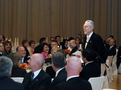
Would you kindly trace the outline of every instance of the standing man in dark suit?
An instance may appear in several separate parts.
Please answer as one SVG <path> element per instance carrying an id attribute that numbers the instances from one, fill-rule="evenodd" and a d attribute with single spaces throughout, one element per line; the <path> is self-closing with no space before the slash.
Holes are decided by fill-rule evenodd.
<path id="1" fill-rule="evenodd" d="M 93 48 L 93 52 L 94 51 L 101 57 L 103 61 L 102 61 L 99 59 L 95 59 L 95 63 L 96 61 L 100 66 L 102 62 L 103 63 L 104 63 L 106 59 L 104 46 L 102 38 L 98 35 L 93 32 L 94 26 L 94 22 L 92 20 L 88 20 L 86 21 L 85 22 L 83 26 L 84 32 L 84 33 L 86 36 L 84 38 L 83 47 L 83 51 L 84 49 L 88 49 L 88 48 L 92 50 Z M 96 53 L 95 56 L 96 57 L 97 57 Z"/>
<path id="2" fill-rule="evenodd" d="M 101 70 L 99 65 L 93 61 L 95 59 L 93 51 L 92 51 L 89 49 L 85 49 L 84 51 L 83 49 L 82 55 L 83 57 L 82 58 L 85 64 L 85 66 L 83 66 L 83 69 L 81 73 L 80 72 L 80 77 L 83 79 L 87 80 L 92 77 L 99 77 L 101 73 Z"/>
<path id="3" fill-rule="evenodd" d="M 9 77 L 11 74 L 12 66 L 13 64 L 11 59 L 4 56 L 1 56 L 0 59 L 0 90 L 24 90 L 24 89 L 23 85 L 14 81 Z"/>
<path id="4" fill-rule="evenodd" d="M 51 89 L 52 89 L 58 84 L 62 82 L 66 81 L 67 75 L 67 74 L 65 70 L 65 66 L 66 62 L 64 54 L 63 54 L 60 52 L 55 52 L 52 57 L 52 67 L 56 73 L 55 77 L 51 84 Z"/>
<path id="5" fill-rule="evenodd" d="M 78 47 L 77 48 L 75 39 L 73 39 L 69 41 L 69 45 L 71 49 L 72 47 L 72 49 L 69 55 L 71 56 L 72 54 L 73 53 L 77 51 Z"/>
<path id="6" fill-rule="evenodd" d="M 3 56 L 3 53 L 2 52 L 4 51 L 4 47 L 2 42 L 0 42 L 0 56 Z"/>
<path id="7" fill-rule="evenodd" d="M 51 77 L 45 72 L 42 70 L 42 67 L 44 63 L 44 59 L 43 55 L 39 54 L 33 54 L 29 60 L 28 61 L 28 67 L 32 69 L 32 72 L 26 74 L 23 81 L 24 89 L 27 90 L 49 90 L 50 88 L 51 81 Z"/>
<path id="8" fill-rule="evenodd" d="M 26 55 L 26 51 L 24 47 L 23 46 L 19 46 L 16 48 L 16 52 L 20 54 L 21 58 L 21 62 L 19 63 L 29 63 L 27 62 L 29 58 L 25 57 Z"/>
<path id="9" fill-rule="evenodd" d="M 69 58 L 67 62 L 67 65 L 65 66 L 67 73 L 67 77 L 66 82 L 61 83 L 56 86 L 53 90 L 92 90 L 90 83 L 88 81 L 84 80 L 83 79 L 79 77 L 79 73 L 80 73 L 82 69 L 81 65 L 81 61 L 78 57 L 74 56 L 73 56 Z"/>

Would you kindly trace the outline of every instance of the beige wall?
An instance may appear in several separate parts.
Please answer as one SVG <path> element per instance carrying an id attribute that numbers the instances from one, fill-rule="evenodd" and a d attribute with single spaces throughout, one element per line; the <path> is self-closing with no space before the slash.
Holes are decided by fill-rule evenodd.
<path id="1" fill-rule="evenodd" d="M 95 27 L 94 32 L 98 34 L 104 39 L 106 40 L 107 38 L 110 34 L 114 35 L 118 45 L 121 45 L 121 39 L 120 41 L 121 35 L 118 33 L 121 33 L 121 26 L 120 28 L 121 22 L 121 0 L 0 0 L 0 34 L 3 34 L 10 39 L 11 37 L 13 42 L 15 37 L 20 38 L 20 42 L 25 38 L 29 40 L 33 39 L 37 42 L 38 42 L 40 37 L 49 37 L 59 35 L 62 37 L 68 37 L 72 36 L 75 37 L 77 36 L 79 31 L 83 32 L 82 26 L 83 26 L 84 21 L 88 19 L 92 19 L 95 23 Z"/>

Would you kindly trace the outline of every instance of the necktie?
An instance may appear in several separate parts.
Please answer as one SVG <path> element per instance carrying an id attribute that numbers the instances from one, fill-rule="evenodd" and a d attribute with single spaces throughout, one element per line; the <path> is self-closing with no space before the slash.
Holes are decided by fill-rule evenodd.
<path id="1" fill-rule="evenodd" d="M 31 76 L 31 82 L 34 78 L 32 77 L 34 77 L 34 73 L 32 73 Z"/>
<path id="2" fill-rule="evenodd" d="M 20 64 L 24 63 L 22 61 L 22 60 L 22 58 Z"/>
<path id="3" fill-rule="evenodd" d="M 89 37 L 87 36 L 85 47 L 85 49 L 86 49 Z"/>

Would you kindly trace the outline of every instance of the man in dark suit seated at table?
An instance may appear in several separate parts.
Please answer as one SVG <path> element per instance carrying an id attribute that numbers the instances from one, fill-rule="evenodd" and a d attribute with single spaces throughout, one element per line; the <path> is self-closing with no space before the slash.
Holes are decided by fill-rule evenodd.
<path id="1" fill-rule="evenodd" d="M 109 41 L 109 45 L 105 47 L 106 55 L 106 57 L 111 56 L 113 55 L 113 57 L 116 53 L 115 45 L 115 41 L 112 37 Z"/>
<path id="2" fill-rule="evenodd" d="M 58 84 L 62 82 L 66 81 L 67 75 L 66 71 L 65 70 L 65 66 L 66 62 L 64 54 L 63 54 L 60 52 L 55 52 L 52 57 L 51 59 L 52 61 L 52 67 L 56 73 L 55 77 L 51 84 L 51 89 L 52 89 Z"/>
<path id="3" fill-rule="evenodd" d="M 0 56 L 5 56 L 3 55 L 4 47 L 4 46 L 2 42 L 0 42 Z"/>
<path id="4" fill-rule="evenodd" d="M 79 77 L 79 73 L 80 73 L 82 69 L 81 65 L 81 61 L 78 57 L 74 56 L 73 56 L 69 58 L 67 62 L 67 65 L 65 66 L 67 73 L 67 77 L 66 82 L 61 83 L 56 86 L 53 90 L 92 90 L 90 83 L 88 81 L 84 80 L 83 79 Z"/>
<path id="5" fill-rule="evenodd" d="M 83 66 L 83 69 L 81 73 L 80 72 L 80 77 L 86 80 L 87 80 L 91 77 L 99 77 L 101 73 L 101 70 L 99 65 L 93 61 L 95 58 L 94 53 L 89 49 L 87 49 L 83 51 L 82 54 L 82 58 L 85 64 L 85 66 Z"/>
<path id="6" fill-rule="evenodd" d="M 39 54 L 33 54 L 29 60 L 28 61 L 28 67 L 32 69 L 32 72 L 26 74 L 24 78 L 23 83 L 25 90 L 49 90 L 50 88 L 51 81 L 51 77 L 45 72 L 42 70 L 42 67 L 44 63 L 44 59 L 43 55 Z"/>
<path id="7" fill-rule="evenodd" d="M 69 55 L 71 56 L 72 54 L 73 53 L 77 51 L 78 47 L 77 48 L 75 39 L 73 39 L 69 41 L 69 45 L 71 49 L 72 47 L 72 49 Z"/>
<path id="8" fill-rule="evenodd" d="M 29 63 L 27 62 L 29 58 L 24 56 L 26 56 L 26 51 L 24 47 L 23 46 L 19 46 L 16 48 L 16 52 L 20 54 L 21 58 L 21 60 L 20 64 L 23 63 Z"/>
<path id="9" fill-rule="evenodd" d="M 46 38 L 42 37 L 43 38 L 40 38 L 39 42 L 40 44 L 39 45 L 35 47 L 34 52 L 35 53 L 40 53 L 44 50 L 41 49 L 41 45 L 42 43 L 46 43 Z"/>
<path id="10" fill-rule="evenodd" d="M 1 56 L 0 59 L 0 90 L 24 90 L 24 89 L 23 85 L 14 81 L 9 77 L 11 74 L 12 66 L 13 64 L 11 59 L 4 56 Z"/>

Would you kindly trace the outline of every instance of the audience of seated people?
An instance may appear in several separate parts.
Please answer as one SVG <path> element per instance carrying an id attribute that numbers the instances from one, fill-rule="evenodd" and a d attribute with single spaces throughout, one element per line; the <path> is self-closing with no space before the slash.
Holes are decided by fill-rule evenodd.
<path id="1" fill-rule="evenodd" d="M 24 90 L 24 86 L 21 84 L 14 81 L 10 78 L 12 67 L 13 64 L 11 59 L 7 57 L 3 56 L 1 56 L 0 59 L 0 90 Z"/>
<path id="2" fill-rule="evenodd" d="M 12 51 L 11 48 L 12 50 L 12 43 L 11 42 L 7 40 L 8 41 L 4 41 L 4 53 L 3 51 L 4 56 L 7 56 L 7 58 Z"/>
<path id="3" fill-rule="evenodd" d="M 34 53 L 28 61 L 28 67 L 32 69 L 32 72 L 26 74 L 23 81 L 24 89 L 25 90 L 50 90 L 51 78 L 47 73 L 42 70 L 42 67 L 44 63 L 44 59 L 43 55 L 42 55 L 38 53 L 39 54 L 36 53 L 35 55 Z"/>
<path id="4" fill-rule="evenodd" d="M 60 36 L 56 36 L 54 41 L 54 37 L 51 37 L 50 40 L 51 42 L 49 46 L 46 42 L 46 38 L 44 38 L 44 37 L 39 40 L 40 44 L 36 47 L 35 48 L 35 44 L 34 40 L 30 40 L 29 44 L 29 48 L 27 47 L 28 45 L 28 40 L 24 39 L 22 42 L 22 45 L 24 46 L 19 46 L 16 48 L 16 52 L 18 53 L 11 53 L 11 51 L 12 45 L 10 41 L 5 41 L 5 39 L 3 35 L 0 35 L 0 58 L 3 56 L 7 56 L 12 59 L 13 64 L 12 73 L 11 77 L 23 77 L 25 76 L 23 83 L 24 87 L 25 90 L 33 89 L 34 90 L 39 89 L 50 90 L 73 90 L 74 86 L 76 85 L 78 87 L 75 87 L 76 90 L 80 89 L 85 90 L 92 90 L 90 84 L 86 81 L 91 77 L 99 77 L 101 72 L 100 66 L 96 63 L 92 61 L 96 58 L 95 57 L 94 52 L 89 49 L 83 50 L 82 53 L 82 59 L 85 64 L 83 68 L 81 72 L 80 73 L 79 68 L 82 68 L 82 67 L 79 67 L 79 65 L 82 61 L 81 60 L 79 61 L 81 54 L 77 55 L 78 46 L 77 44 L 83 43 L 79 40 L 81 39 L 78 37 L 75 38 L 71 37 L 67 40 L 68 39 L 63 39 L 63 43 L 62 44 Z M 105 48 L 105 53 L 106 51 L 107 56 L 115 55 L 116 53 L 116 42 L 114 39 L 114 37 L 110 36 L 107 40 L 107 44 L 104 44 Z M 52 62 L 52 66 L 48 67 L 47 68 L 45 73 L 42 69 L 45 59 L 49 58 L 49 54 L 52 54 L 52 59 L 51 57 Z M 23 69 L 18 67 L 20 63 L 27 63 L 29 64 L 29 68 L 32 69 L 33 72 L 31 72 L 27 74 L 26 75 L 26 70 Z M 67 53 L 63 54 L 65 49 L 69 49 L 70 48 L 72 49 L 70 54 L 69 54 L 71 57 L 67 61 L 67 66 L 65 58 Z M 118 68 L 121 62 L 121 56 L 120 52 L 121 46 L 120 46 L 117 57 L 117 68 Z M 31 74 L 34 73 L 34 75 L 35 75 L 31 81 Z M 30 59 L 27 57 L 30 53 L 31 57 Z M 51 83 L 51 78 L 55 78 L 54 79 Z M 78 85 L 77 82 L 80 83 L 81 86 Z M 76 57 L 72 56 L 73 55 L 78 56 Z M 85 85 L 88 87 L 83 87 Z M 69 43 L 69 48 L 68 45 L 68 41 Z M 61 48 L 63 49 L 59 49 L 59 47 Z M 42 53 L 41 54 L 37 54 L 38 53 Z M 2 90 L 6 90 L 8 89 L 4 89 Z M 35 53 L 37 53 L 36 54 L 32 54 Z M 4 47 L 3 45 L 4 42 Z M 65 69 L 66 66 L 66 71 Z M 78 77 L 78 81 L 77 79 Z"/>
<path id="5" fill-rule="evenodd" d="M 27 72 L 26 71 L 26 70 L 19 67 L 21 60 L 20 54 L 16 53 L 10 53 L 9 57 L 12 61 L 13 62 L 12 73 L 11 77 L 24 77 Z"/>
<path id="6" fill-rule="evenodd" d="M 0 42 L 0 56 L 5 56 L 3 55 L 4 47 L 3 42 Z"/>
<path id="7" fill-rule="evenodd" d="M 34 40 L 30 40 L 29 43 L 29 47 L 27 48 L 29 52 L 30 56 L 34 53 L 35 43 L 35 41 Z"/>
<path id="8" fill-rule="evenodd" d="M 84 64 L 83 69 L 81 73 L 80 72 L 80 77 L 83 79 L 87 80 L 92 77 L 99 77 L 101 73 L 101 69 L 99 65 L 93 61 L 95 58 L 94 52 L 93 51 L 89 49 L 86 49 L 82 51 L 82 60 L 84 61 L 85 65 Z"/>
<path id="9" fill-rule="evenodd" d="M 81 61 L 79 60 L 80 59 L 74 56 L 73 56 L 71 57 L 67 60 L 67 65 L 65 66 L 67 73 L 67 78 L 65 82 L 61 83 L 60 83 L 53 88 L 52 90 L 92 90 L 90 83 L 88 81 L 84 80 L 83 79 L 79 77 L 79 73 L 80 73 L 82 69 L 81 65 Z"/>

